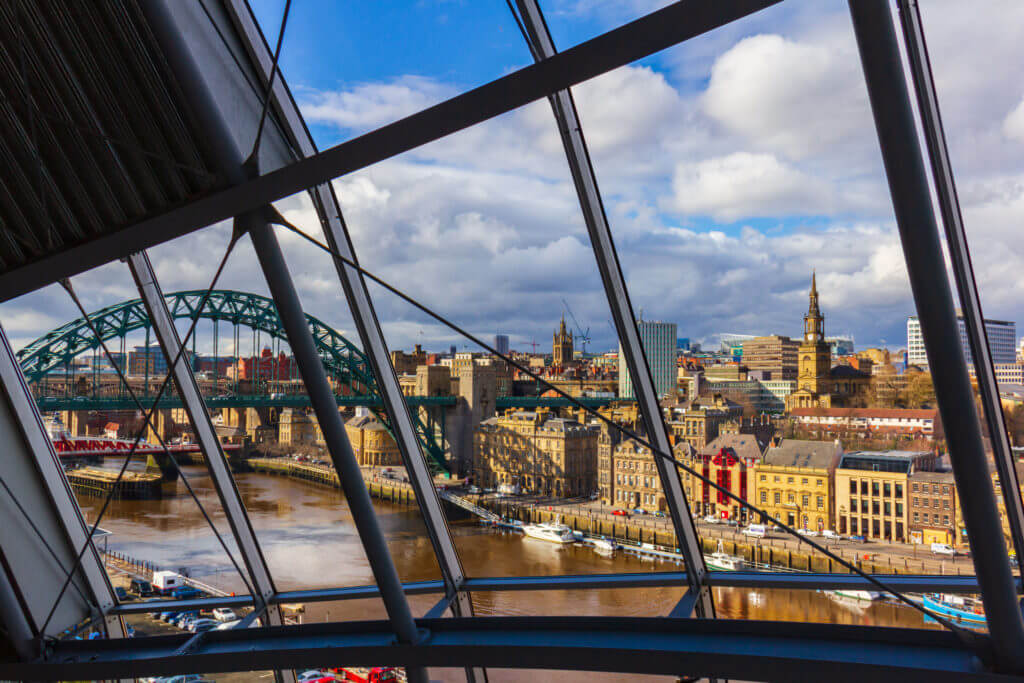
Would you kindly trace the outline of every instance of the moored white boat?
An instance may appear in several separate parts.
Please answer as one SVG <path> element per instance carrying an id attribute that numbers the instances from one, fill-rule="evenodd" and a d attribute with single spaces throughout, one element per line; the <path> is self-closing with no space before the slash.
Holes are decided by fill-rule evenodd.
<path id="1" fill-rule="evenodd" d="M 849 589 L 838 589 L 833 591 L 829 591 L 829 593 L 840 597 L 867 602 L 871 602 L 883 599 L 884 595 L 878 591 L 857 590 Z"/>
<path id="2" fill-rule="evenodd" d="M 522 526 L 522 530 L 526 536 L 538 539 L 561 544 L 573 543 L 577 541 L 577 536 L 568 526 L 554 523 L 538 523 L 534 524 L 526 524 Z"/>
<path id="3" fill-rule="evenodd" d="M 596 551 L 600 553 L 613 553 L 617 547 L 615 543 L 605 538 L 594 538 L 589 540 Z"/>
<path id="4" fill-rule="evenodd" d="M 709 569 L 719 571 L 738 571 L 744 568 L 745 564 L 743 558 L 725 553 L 721 541 L 719 541 L 716 552 L 709 555 L 704 555 L 705 562 Z"/>

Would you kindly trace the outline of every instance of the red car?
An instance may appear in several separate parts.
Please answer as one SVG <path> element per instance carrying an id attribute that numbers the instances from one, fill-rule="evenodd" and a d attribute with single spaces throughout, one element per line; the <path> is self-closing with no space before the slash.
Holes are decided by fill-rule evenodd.
<path id="1" fill-rule="evenodd" d="M 613 515 L 618 516 L 629 517 L 629 513 L 625 510 L 621 509 L 615 509 L 610 513 Z"/>

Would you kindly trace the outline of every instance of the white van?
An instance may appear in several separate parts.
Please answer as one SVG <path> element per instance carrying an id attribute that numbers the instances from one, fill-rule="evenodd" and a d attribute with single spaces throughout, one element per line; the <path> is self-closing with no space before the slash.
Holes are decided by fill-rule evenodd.
<path id="1" fill-rule="evenodd" d="M 752 524 L 742 530 L 742 534 L 747 536 L 759 538 L 765 538 L 767 531 L 765 525 L 761 524 Z"/>
<path id="2" fill-rule="evenodd" d="M 179 573 L 164 570 L 153 572 L 152 584 L 155 591 L 164 594 L 170 594 L 177 588 L 185 585 L 183 578 Z"/>
<path id="3" fill-rule="evenodd" d="M 952 557 L 956 555 L 956 550 L 949 545 L 944 543 L 932 543 L 930 547 L 932 553 L 934 554 L 948 556 Z"/>
<path id="4" fill-rule="evenodd" d="M 836 532 L 832 530 L 828 529 L 823 529 L 821 532 L 821 536 L 824 538 L 834 540 L 840 540 L 841 536 Z"/>

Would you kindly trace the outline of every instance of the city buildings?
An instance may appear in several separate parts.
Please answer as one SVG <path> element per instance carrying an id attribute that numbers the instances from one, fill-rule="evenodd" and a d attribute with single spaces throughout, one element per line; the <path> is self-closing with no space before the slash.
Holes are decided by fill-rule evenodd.
<path id="1" fill-rule="evenodd" d="M 303 409 L 283 408 L 279 414 L 278 419 L 278 443 L 282 445 L 310 445 L 315 442 L 315 438 L 313 422 Z M 255 428 L 255 420 L 249 420 L 250 424 Z"/>
<path id="2" fill-rule="evenodd" d="M 553 365 L 563 368 L 572 363 L 573 359 L 574 343 L 572 333 L 567 330 L 563 313 L 561 319 L 559 328 L 553 333 L 552 344 L 552 351 Z"/>
<path id="3" fill-rule="evenodd" d="M 798 369 L 798 350 L 800 343 L 786 336 L 775 335 L 752 338 L 742 343 L 742 355 L 743 363 L 749 370 L 754 371 L 758 370 L 770 373 L 769 378 L 777 380 L 796 380 Z"/>
<path id="4" fill-rule="evenodd" d="M 613 449 L 610 462 L 603 465 L 608 469 L 602 469 L 599 465 L 599 479 L 607 479 L 607 486 L 600 487 L 599 492 L 603 503 L 626 509 L 642 509 L 648 512 L 667 513 L 667 506 L 660 482 L 656 464 L 649 448 L 638 444 L 630 438 L 617 444 Z M 677 456 L 689 447 L 683 444 L 673 449 Z"/>
<path id="5" fill-rule="evenodd" d="M 755 500 L 759 506 L 775 518 L 781 520 L 791 527 L 819 531 L 832 528 L 835 502 L 834 473 L 843 452 L 841 444 L 837 441 L 810 441 L 785 438 L 779 445 L 769 447 L 761 464 L 757 467 Z"/>
<path id="6" fill-rule="evenodd" d="M 828 407 L 846 405 L 856 397 L 865 393 L 871 376 L 846 364 L 832 367 L 831 349 L 824 336 L 824 317 L 820 310 L 816 285 L 816 276 L 812 274 L 812 282 L 809 298 L 809 307 L 804 319 L 804 334 L 799 349 L 797 388 L 787 399 L 786 407 L 790 411 L 799 407 Z"/>
<path id="7" fill-rule="evenodd" d="M 297 368 L 293 359 L 281 352 L 275 357 L 270 348 L 265 347 L 259 356 L 254 356 L 247 358 L 239 358 L 233 366 L 229 368 L 228 375 L 231 379 L 244 380 L 262 380 L 267 381 L 292 379 L 298 376 Z"/>
<path id="8" fill-rule="evenodd" d="M 426 364 L 427 360 L 425 351 L 422 349 L 420 344 L 416 344 L 411 353 L 406 353 L 400 350 L 391 351 L 390 356 L 392 364 L 397 375 L 403 375 L 414 374 L 418 366 Z"/>
<path id="9" fill-rule="evenodd" d="M 817 438 L 854 437 L 888 437 L 897 436 L 914 438 L 943 439 L 941 419 L 937 409 L 888 409 L 866 408 L 794 408 L 789 415 L 795 422 L 808 428 L 810 436 Z"/>
<path id="10" fill-rule="evenodd" d="M 675 323 L 639 320 L 637 324 L 642 345 L 652 374 L 655 390 L 659 396 L 675 396 L 677 380 L 676 355 L 675 351 L 677 328 Z M 620 398 L 635 398 L 632 383 L 620 343 L 619 352 L 619 369 L 618 386 Z"/>
<path id="11" fill-rule="evenodd" d="M 915 471 L 935 471 L 937 456 L 930 452 L 890 451 L 859 451 L 843 455 L 835 472 L 835 490 L 837 522 L 837 531 L 842 535 L 863 536 L 869 539 L 904 542 L 908 539 L 909 509 L 907 497 L 909 478 Z"/>
<path id="12" fill-rule="evenodd" d="M 345 422 L 345 429 L 357 460 L 361 466 L 393 466 L 402 464 L 401 456 L 397 443 L 383 424 L 372 415 L 364 414 L 354 416 Z"/>
<path id="13" fill-rule="evenodd" d="M 1016 329 L 1014 321 L 985 320 L 985 327 L 993 364 L 1010 364 L 1016 362 Z M 907 318 L 907 364 L 926 367 L 928 363 L 920 324 L 916 315 Z M 966 325 L 962 315 L 958 315 L 957 320 L 958 330 L 969 371 L 973 372 L 973 360 L 967 335 Z"/>
<path id="14" fill-rule="evenodd" d="M 545 411 L 508 411 L 505 415 L 488 418 L 479 425 L 474 435 L 473 464 L 476 480 L 480 486 L 496 487 L 502 484 L 517 485 L 525 491 L 550 496 L 588 495 L 597 490 L 597 450 L 599 427 L 583 425 L 574 420 L 555 417 Z"/>
<path id="15" fill-rule="evenodd" d="M 1024 363 L 1018 362 L 1012 363 L 994 363 L 993 366 L 997 384 L 1003 385 L 1006 384 L 1024 384 Z"/>
<path id="16" fill-rule="evenodd" d="M 159 345 L 153 344 L 149 346 L 137 346 L 128 352 L 128 375 L 162 375 L 167 373 L 169 367 L 168 362 Z M 183 355 L 191 366 L 193 355 L 190 350 L 185 349 Z"/>
<path id="17" fill-rule="evenodd" d="M 959 546 L 962 542 L 957 531 L 957 513 L 959 502 L 952 472 L 915 471 L 910 474 L 909 525 L 909 541 L 913 543 L 941 543 Z"/>
<path id="18" fill-rule="evenodd" d="M 762 459 L 765 444 L 761 443 L 752 435 L 729 434 L 720 436 L 701 450 L 683 455 L 679 458 L 693 469 L 733 494 L 747 500 L 753 495 L 756 487 L 755 470 Z M 699 515 L 713 515 L 721 519 L 732 519 L 742 524 L 751 521 L 748 509 L 724 493 L 711 487 L 705 480 L 699 479 L 688 472 L 681 471 L 680 476 L 693 513 Z"/>

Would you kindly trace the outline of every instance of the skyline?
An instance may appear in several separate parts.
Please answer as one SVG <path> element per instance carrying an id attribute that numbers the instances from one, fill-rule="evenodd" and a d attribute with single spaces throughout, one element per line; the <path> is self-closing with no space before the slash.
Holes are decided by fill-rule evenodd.
<path id="1" fill-rule="evenodd" d="M 844 2 L 788 3 L 574 88 L 635 310 L 678 323 L 682 335 L 697 340 L 719 332 L 762 334 L 796 332 L 811 269 L 817 267 L 829 333 L 852 333 L 860 346 L 906 346 L 905 318 L 915 315 Z M 593 339 L 591 349 L 616 348 L 597 272 L 547 103 L 538 103 L 334 182 L 363 265 L 486 339 L 505 332 L 516 349 L 546 338 L 566 299 Z M 528 63 L 526 48 L 502 3 L 422 3 L 406 14 L 388 2 L 360 12 L 330 3 L 303 3 L 294 7 L 282 50 L 282 70 L 323 148 Z M 982 25 L 987 16 L 1024 17 L 1019 4 L 991 2 L 993 13 L 971 12 L 953 2 L 922 8 L 986 318 L 1023 320 L 1024 253 L 1011 237 L 1024 212 L 1024 98 L 982 65 L 994 62 L 1024 65 L 1024 47 Z M 228 226 L 216 226 L 149 251 L 166 291 L 206 287 L 227 241 Z M 329 260 L 284 232 L 279 232 L 306 310 L 354 337 L 353 326 Z M 564 48 L 665 2 L 638 2 L 625 5 L 581 1 L 545 3 L 556 42 Z M 0 306 L 4 326 L 16 347 L 77 316 L 65 292 L 53 286 Z M 380 290 L 370 287 L 390 348 L 409 348 L 418 341 L 435 348 L 464 343 Z M 114 263 L 73 279 L 89 311 L 136 295 L 126 267 Z M 220 287 L 267 292 L 246 238 L 230 261 Z M 317 230 L 308 202 L 300 196 L 278 203 L 287 218 L 306 230 Z M 283 1 L 265 0 L 254 5 L 270 42 L 276 37 Z M 372 64 L 355 58 L 371 39 L 405 47 Z"/>

